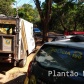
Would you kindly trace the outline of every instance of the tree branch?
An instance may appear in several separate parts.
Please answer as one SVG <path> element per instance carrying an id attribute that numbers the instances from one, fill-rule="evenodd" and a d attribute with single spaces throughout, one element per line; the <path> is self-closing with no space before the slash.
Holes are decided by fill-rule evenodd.
<path id="1" fill-rule="evenodd" d="M 43 15 L 43 13 L 40 5 L 40 1 L 38 0 L 33 0 L 38 10 L 40 17 L 41 18 L 45 17 Z"/>

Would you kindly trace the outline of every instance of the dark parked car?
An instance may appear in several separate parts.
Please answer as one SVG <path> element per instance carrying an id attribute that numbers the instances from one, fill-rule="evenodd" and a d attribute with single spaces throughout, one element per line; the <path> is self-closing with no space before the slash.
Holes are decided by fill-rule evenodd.
<path id="1" fill-rule="evenodd" d="M 77 42 L 84 42 L 84 35 L 75 35 L 77 36 L 73 36 L 69 39 L 72 41 Z"/>
<path id="2" fill-rule="evenodd" d="M 42 47 L 37 52 L 33 60 L 30 62 L 27 73 L 24 83 L 25 84 L 84 84 L 84 42 L 68 42 L 62 41 L 64 42 L 58 41 L 53 41 L 55 42 L 50 42 L 44 43 Z"/>

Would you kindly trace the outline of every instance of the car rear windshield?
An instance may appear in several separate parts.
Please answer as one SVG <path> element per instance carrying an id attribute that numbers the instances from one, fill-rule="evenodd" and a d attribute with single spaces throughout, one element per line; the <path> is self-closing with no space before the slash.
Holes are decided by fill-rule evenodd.
<path id="1" fill-rule="evenodd" d="M 34 30 L 33 28 L 34 32 L 41 32 L 39 28 L 34 28 Z"/>
<path id="2" fill-rule="evenodd" d="M 82 49 L 81 49 L 70 47 L 54 46 L 56 45 L 52 46 L 54 45 L 44 45 L 40 50 L 36 56 L 36 61 L 40 63 L 42 66 L 49 67 L 57 68 L 65 71 L 68 70 L 83 71 L 84 69 L 84 50 Z"/>

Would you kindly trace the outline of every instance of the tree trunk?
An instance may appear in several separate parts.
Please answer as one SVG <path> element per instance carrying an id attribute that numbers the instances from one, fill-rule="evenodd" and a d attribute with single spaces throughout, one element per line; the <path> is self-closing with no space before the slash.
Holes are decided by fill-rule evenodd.
<path id="1" fill-rule="evenodd" d="M 48 31 L 48 26 L 47 22 L 43 21 L 42 26 L 43 24 L 43 37 L 42 41 L 43 43 L 48 41 L 48 33 L 47 35 Z"/>
<path id="2" fill-rule="evenodd" d="M 42 41 L 43 43 L 48 41 L 47 35 L 48 29 L 48 25 L 51 18 L 51 10 L 52 0 L 45 0 L 46 7 L 45 11 L 46 11 L 44 14 L 44 10 L 43 12 L 40 5 L 40 1 L 38 0 L 33 0 L 36 5 L 37 8 L 40 16 L 42 26 L 43 30 L 43 40 Z"/>

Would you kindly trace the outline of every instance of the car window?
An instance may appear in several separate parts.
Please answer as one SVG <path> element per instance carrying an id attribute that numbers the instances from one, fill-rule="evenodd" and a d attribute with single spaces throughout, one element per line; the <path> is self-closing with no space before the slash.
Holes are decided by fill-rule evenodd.
<path id="1" fill-rule="evenodd" d="M 36 57 L 36 61 L 38 61 L 42 66 L 51 67 L 58 68 L 64 70 L 72 70 L 83 71 L 84 69 L 84 51 L 83 53 L 84 50 L 80 49 L 73 48 L 67 47 L 56 46 L 54 45 L 55 46 L 51 45 L 44 45 L 37 54 Z"/>

